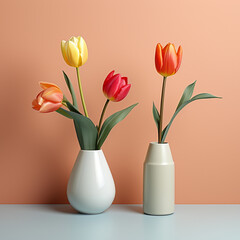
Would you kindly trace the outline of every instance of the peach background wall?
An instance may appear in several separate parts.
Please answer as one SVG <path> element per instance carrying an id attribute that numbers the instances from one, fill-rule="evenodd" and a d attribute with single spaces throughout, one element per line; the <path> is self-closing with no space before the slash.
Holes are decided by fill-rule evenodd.
<path id="1" fill-rule="evenodd" d="M 183 47 L 183 60 L 179 73 L 168 79 L 164 120 L 166 125 L 174 110 L 186 85 L 197 79 L 196 93 L 207 92 L 223 97 L 223 100 L 208 100 L 196 102 L 186 108 L 175 120 L 167 139 L 171 147 L 176 166 L 176 203 L 240 203 L 240 171 L 239 122 L 240 118 L 239 105 L 240 77 L 239 71 L 240 37 L 240 2 L 236 0 L 220 1 L 216 0 L 184 1 L 172 0 L 165 1 L 155 0 L 144 1 L 130 0 L 113 1 L 109 0 L 94 1 L 30 0 L 12 0 L 2 2 L 0 15 L 1 33 L 1 73 L 0 77 L 1 85 L 0 103 L 1 107 L 0 142 L 0 203 L 67 203 L 66 193 L 67 181 L 79 149 L 72 122 L 55 113 L 47 114 L 40 114 L 31 109 L 31 101 L 39 91 L 38 81 L 47 81 L 57 83 L 69 97 L 62 75 L 61 69 L 68 73 L 77 89 L 77 83 L 74 69 L 66 65 L 61 56 L 60 41 L 69 38 L 73 35 L 82 35 L 86 40 L 89 50 L 89 60 L 80 70 L 89 114 L 97 122 L 105 99 L 101 91 L 103 81 L 108 73 L 113 69 L 129 77 L 132 87 L 129 96 L 121 103 L 112 103 L 107 111 L 108 115 L 138 101 L 138 107 L 133 110 L 129 116 L 112 131 L 103 148 L 115 180 L 117 191 L 115 203 L 142 203 L 142 174 L 143 164 L 149 141 L 156 141 L 157 135 L 152 115 L 152 101 L 159 105 L 161 78 L 155 71 L 154 62 L 155 45 L 158 41 L 164 45 L 170 41 Z"/>

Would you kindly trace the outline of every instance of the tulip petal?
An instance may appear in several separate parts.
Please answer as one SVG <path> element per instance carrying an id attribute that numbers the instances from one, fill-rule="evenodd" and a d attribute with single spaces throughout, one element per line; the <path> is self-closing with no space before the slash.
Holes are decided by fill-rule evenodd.
<path id="1" fill-rule="evenodd" d="M 39 111 L 41 106 L 39 105 L 37 99 L 34 99 L 32 102 L 32 108 L 38 111 Z"/>
<path id="2" fill-rule="evenodd" d="M 71 41 L 77 46 L 78 46 L 79 40 L 79 38 L 78 37 L 74 37 L 74 36 L 70 38 L 70 42 Z"/>
<path id="3" fill-rule="evenodd" d="M 53 87 L 51 87 L 45 90 L 44 91 L 42 95 L 42 98 L 47 101 L 50 101 L 56 103 L 61 103 L 63 99 L 63 94 L 60 89 Z"/>
<path id="4" fill-rule="evenodd" d="M 126 86 L 122 87 L 118 93 L 116 95 L 115 99 L 111 101 L 118 102 L 124 99 L 127 95 L 130 89 L 131 85 L 132 84 L 127 84 Z"/>
<path id="5" fill-rule="evenodd" d="M 125 85 L 128 84 L 128 78 L 126 77 L 122 77 L 122 81 L 123 79 L 125 81 Z"/>
<path id="6" fill-rule="evenodd" d="M 158 73 L 160 73 L 163 65 L 162 51 L 162 47 L 160 43 L 158 43 L 156 47 L 155 56 L 155 66 Z"/>
<path id="7" fill-rule="evenodd" d="M 60 90 L 60 88 L 56 85 L 52 83 L 44 82 L 39 82 L 40 88 L 41 86 L 44 90 L 49 88 L 54 87 Z"/>
<path id="8" fill-rule="evenodd" d="M 106 81 L 108 81 L 114 74 L 115 70 L 114 70 L 110 72 L 107 76 L 105 80 Z"/>
<path id="9" fill-rule="evenodd" d="M 112 100 L 115 96 L 115 94 L 119 91 L 119 87 L 121 83 L 121 78 L 120 74 L 118 74 L 114 75 L 109 81 L 107 86 L 106 84 L 105 87 L 103 90 L 104 94 L 106 95 L 108 99 Z"/>
<path id="10" fill-rule="evenodd" d="M 163 50 L 163 63 L 164 63 L 161 71 L 163 76 L 169 76 L 175 73 L 175 71 L 177 64 L 177 56 L 176 51 L 174 45 L 169 43 Z"/>
<path id="11" fill-rule="evenodd" d="M 44 102 L 41 107 L 39 111 L 39 112 L 43 113 L 47 113 L 55 111 L 59 109 L 62 105 L 61 103 L 60 103 Z"/>
<path id="12" fill-rule="evenodd" d="M 69 62 L 69 66 L 70 65 L 74 67 L 79 67 L 81 64 L 79 51 L 77 47 L 72 41 L 68 41 L 65 46 L 66 54 Z"/>
<path id="13" fill-rule="evenodd" d="M 119 86 L 119 90 L 120 89 L 125 86 L 127 85 L 127 78 L 125 77 L 121 77 L 121 82 Z"/>
<path id="14" fill-rule="evenodd" d="M 181 64 L 183 51 L 181 46 L 179 46 L 177 54 L 177 67 L 176 65 L 175 74 L 177 72 L 180 67 Z"/>
<path id="15" fill-rule="evenodd" d="M 103 89 L 105 89 L 107 85 L 108 85 L 110 80 L 114 74 L 115 71 L 114 70 L 110 72 L 107 76 L 105 80 L 103 85 Z"/>
<path id="16" fill-rule="evenodd" d="M 66 41 L 62 40 L 61 43 L 61 49 L 63 57 L 65 61 L 69 66 L 70 64 L 67 57 L 66 50 Z"/>
<path id="17" fill-rule="evenodd" d="M 78 46 L 80 52 L 81 60 L 81 65 L 85 64 L 86 60 L 87 62 L 88 56 L 88 51 L 87 46 L 85 41 L 81 36 L 80 39 L 78 42 L 79 45 Z"/>
<path id="18" fill-rule="evenodd" d="M 43 100 L 42 95 L 44 91 L 42 91 L 37 95 L 36 99 L 39 106 L 40 105 L 41 106 L 44 101 L 44 98 Z"/>
<path id="19" fill-rule="evenodd" d="M 177 64 L 177 56 L 176 51 L 174 45 L 169 43 L 164 48 L 162 52 L 163 61 L 163 65 L 161 70 L 161 74 L 164 76 L 169 76 L 175 73 L 175 71 Z"/>

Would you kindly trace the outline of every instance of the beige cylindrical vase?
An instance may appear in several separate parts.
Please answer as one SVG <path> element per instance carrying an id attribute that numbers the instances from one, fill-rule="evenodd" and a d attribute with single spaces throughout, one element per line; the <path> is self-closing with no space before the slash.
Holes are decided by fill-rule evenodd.
<path id="1" fill-rule="evenodd" d="M 143 204 L 143 209 L 145 214 L 156 215 L 166 215 L 174 213 L 175 195 L 175 176 L 174 163 L 172 157 L 171 151 L 168 143 L 160 143 L 151 142 L 149 146 L 144 165 Z"/>

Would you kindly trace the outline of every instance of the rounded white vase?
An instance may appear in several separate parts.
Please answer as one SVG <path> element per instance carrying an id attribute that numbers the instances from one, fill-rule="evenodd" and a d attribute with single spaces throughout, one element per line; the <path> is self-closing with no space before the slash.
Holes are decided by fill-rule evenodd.
<path id="1" fill-rule="evenodd" d="M 168 143 L 160 143 L 150 142 L 144 165 L 143 202 L 143 209 L 145 214 L 156 215 L 166 215 L 174 213 L 175 197 L 175 174 L 174 163 L 172 157 L 171 151 Z"/>
<path id="2" fill-rule="evenodd" d="M 104 211 L 110 207 L 114 199 L 115 195 L 115 186 L 113 178 L 110 170 L 102 150 L 80 150 L 80 151 L 73 168 L 68 182 L 67 192 L 67 196 L 70 203 L 73 208 L 82 213 L 89 214 L 96 214 L 100 213 Z"/>

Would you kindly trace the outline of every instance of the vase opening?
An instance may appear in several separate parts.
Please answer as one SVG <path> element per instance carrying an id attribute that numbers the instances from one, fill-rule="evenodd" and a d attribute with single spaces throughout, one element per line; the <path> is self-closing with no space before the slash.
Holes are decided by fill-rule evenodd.
<path id="1" fill-rule="evenodd" d="M 151 144 L 159 145 L 164 144 L 168 144 L 168 142 L 159 143 L 157 142 L 151 142 Z"/>
<path id="2" fill-rule="evenodd" d="M 80 149 L 80 151 L 85 152 L 101 152 L 102 150 L 102 149 L 88 150 Z"/>

